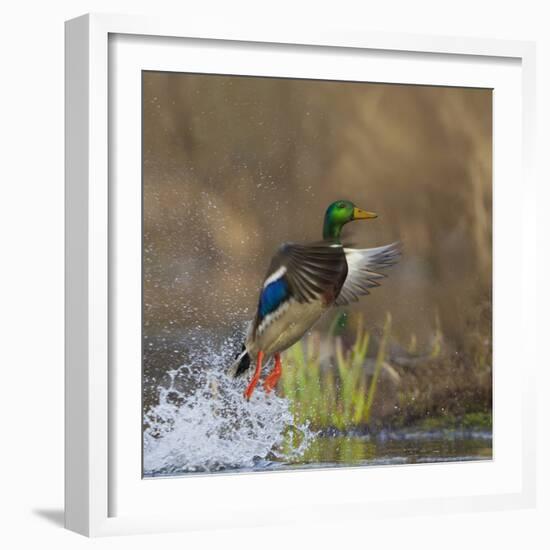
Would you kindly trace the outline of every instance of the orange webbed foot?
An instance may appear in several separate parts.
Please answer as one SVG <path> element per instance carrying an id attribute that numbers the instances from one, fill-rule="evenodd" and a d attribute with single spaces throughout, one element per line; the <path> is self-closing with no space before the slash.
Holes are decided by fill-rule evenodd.
<path id="1" fill-rule="evenodd" d="M 276 386 L 280 377 L 282 372 L 280 354 L 276 352 L 275 357 L 275 365 L 273 371 L 269 375 L 264 382 L 264 388 L 266 393 L 270 393 Z"/>
<path id="2" fill-rule="evenodd" d="M 262 364 L 264 354 L 262 351 L 258 351 L 256 369 L 252 378 L 244 393 L 244 397 L 248 400 L 250 399 L 259 380 L 261 372 Z"/>

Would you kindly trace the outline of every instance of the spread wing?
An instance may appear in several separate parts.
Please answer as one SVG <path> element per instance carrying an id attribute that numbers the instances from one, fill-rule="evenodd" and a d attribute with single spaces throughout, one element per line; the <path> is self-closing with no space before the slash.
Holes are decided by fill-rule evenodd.
<path id="1" fill-rule="evenodd" d="M 323 298 L 328 301 L 333 301 L 337 295 L 346 277 L 347 265 L 343 246 L 324 242 L 303 245 L 291 243 L 283 244 L 271 262 L 273 267 L 285 269 L 284 276 L 288 282 L 292 296 L 300 303 L 309 302 Z"/>
<path id="2" fill-rule="evenodd" d="M 363 249 L 358 249 L 344 248 L 348 269 L 347 277 L 336 300 L 335 304 L 339 306 L 349 304 L 358 300 L 360 296 L 369 294 L 369 288 L 375 287 L 380 285 L 379 280 L 387 276 L 378 272 L 378 270 L 387 268 L 397 263 L 401 254 L 400 249 L 400 243 L 396 243 L 375 248 Z"/>
<path id="3" fill-rule="evenodd" d="M 285 243 L 281 246 L 273 258 L 261 290 L 256 318 L 254 324 L 254 328 L 258 326 L 266 316 L 274 312 L 291 297 L 299 303 L 305 303 L 322 300 L 327 305 L 332 304 L 338 295 L 347 276 L 347 264 L 343 246 L 326 242 L 306 244 Z"/>

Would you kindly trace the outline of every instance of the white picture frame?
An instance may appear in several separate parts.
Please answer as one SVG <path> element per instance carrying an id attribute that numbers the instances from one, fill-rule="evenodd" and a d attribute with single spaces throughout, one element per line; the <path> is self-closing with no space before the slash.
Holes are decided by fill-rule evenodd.
<path id="1" fill-rule="evenodd" d="M 90 536 L 170 531 L 291 521 L 300 507 L 300 521 L 321 521 L 329 516 L 360 520 L 364 515 L 384 516 L 527 507 L 535 504 L 535 434 L 532 420 L 535 416 L 534 349 L 535 298 L 525 272 L 506 273 L 506 255 L 511 246 L 524 265 L 534 264 L 535 220 L 521 212 L 535 212 L 536 190 L 531 176 L 534 129 L 534 44 L 526 42 L 406 35 L 280 29 L 274 36 L 259 29 L 216 31 L 164 18 L 105 15 L 88 15 L 66 22 L 66 528 Z M 137 279 L 122 288 L 117 279 L 133 271 L 141 255 L 134 238 L 140 231 L 140 164 L 135 162 L 140 120 L 136 113 L 135 75 L 144 68 L 149 69 L 351 79 L 352 74 L 366 80 L 360 73 L 368 61 L 372 81 L 494 86 L 495 90 L 495 245 L 495 459 L 486 463 L 347 469 L 331 471 L 269 473 L 154 480 L 141 480 L 140 427 L 139 411 L 141 366 L 129 360 L 121 367 L 120 354 L 136 359 L 133 349 L 141 304 L 135 302 Z M 522 347 L 505 355 L 498 351 L 511 335 L 506 313 L 511 312 L 521 320 L 518 340 Z M 364 482 L 370 489 L 358 499 L 347 497 L 345 488 Z M 283 507 L 285 489 L 294 488 L 296 501 Z M 506 212 L 515 207 L 514 229 L 506 225 Z M 338 68 L 330 65 L 330 55 L 339 55 Z M 522 358 L 522 372 L 512 369 L 517 358 Z M 116 187 L 111 182 L 124 178 L 128 185 Z M 513 296 L 505 291 L 510 281 L 514 284 Z M 123 89 L 124 105 L 116 101 Z M 269 501 L 259 500 L 262 494 L 270 494 Z M 116 151 L 108 149 L 116 141 Z"/>

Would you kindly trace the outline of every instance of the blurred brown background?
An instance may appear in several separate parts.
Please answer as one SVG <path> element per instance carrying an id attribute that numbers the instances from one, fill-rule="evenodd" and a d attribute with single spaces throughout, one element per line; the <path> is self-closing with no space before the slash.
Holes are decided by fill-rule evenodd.
<path id="1" fill-rule="evenodd" d="M 144 286 L 144 335 L 178 337 L 195 327 L 226 333 L 254 315 L 260 283 L 274 251 L 283 241 L 312 241 L 320 239 L 324 212 L 329 203 L 342 197 L 379 214 L 379 219 L 348 224 L 344 236 L 358 246 L 377 246 L 401 239 L 405 254 L 380 287 L 354 308 L 364 312 L 367 326 L 380 327 L 386 311 L 392 312 L 394 336 L 405 346 L 413 340 L 419 349 L 429 344 L 439 321 L 447 355 L 461 357 L 461 368 L 467 369 L 476 354 L 490 355 L 491 338 L 492 234 L 492 91 L 476 89 L 144 72 L 143 78 Z M 490 363 L 484 376 L 490 393 Z"/>

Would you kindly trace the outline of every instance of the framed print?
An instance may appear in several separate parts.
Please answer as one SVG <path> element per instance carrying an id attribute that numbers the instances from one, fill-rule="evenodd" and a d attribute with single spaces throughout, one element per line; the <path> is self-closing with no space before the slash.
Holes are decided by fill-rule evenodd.
<path id="1" fill-rule="evenodd" d="M 534 500 L 533 348 L 529 346 L 535 315 L 528 274 L 510 263 L 511 255 L 528 264 L 535 252 L 528 244 L 535 229 L 524 213 L 536 199 L 530 172 L 533 107 L 533 45 L 524 42 L 340 33 L 262 35 L 259 31 L 220 35 L 161 19 L 88 15 L 66 23 L 67 341 L 66 364 L 66 527 L 89 536 L 204 528 L 337 518 L 531 506 Z"/>

